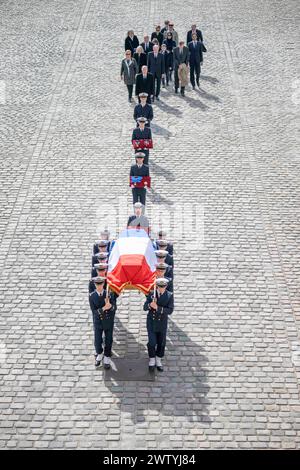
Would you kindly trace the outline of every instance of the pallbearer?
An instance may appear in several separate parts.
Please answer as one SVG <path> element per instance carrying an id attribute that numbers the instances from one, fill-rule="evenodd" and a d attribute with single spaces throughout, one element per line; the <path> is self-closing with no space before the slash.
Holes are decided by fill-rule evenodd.
<path id="1" fill-rule="evenodd" d="M 173 256 L 173 243 L 172 243 L 169 241 L 167 241 L 167 245 L 165 247 L 164 243 L 163 246 L 160 241 L 165 241 L 166 239 L 167 233 L 163 230 L 159 230 L 157 233 L 157 238 L 154 240 L 153 245 L 155 249 L 159 249 L 159 247 L 164 246 L 163 250 L 164 249 L 167 250 L 170 255 Z M 160 246 L 159 244 L 160 242 Z"/>
<path id="2" fill-rule="evenodd" d="M 93 253 L 94 255 L 98 253 L 99 251 L 99 242 L 104 240 L 108 242 L 108 243 L 105 250 L 110 251 L 110 246 L 111 242 L 109 241 L 110 233 L 108 229 L 104 229 L 106 230 L 102 230 L 100 233 L 99 241 L 98 241 L 96 241 L 93 247 Z"/>
<path id="3" fill-rule="evenodd" d="M 161 361 L 164 356 L 166 340 L 168 320 L 168 316 L 172 314 L 174 307 L 174 303 L 173 294 L 167 290 L 168 280 L 164 278 L 157 278 L 154 292 L 148 295 L 144 304 L 144 310 L 148 311 L 147 320 L 148 341 L 149 369 L 152 373 L 157 367 L 157 371 L 163 371 L 162 361 Z"/>
<path id="4" fill-rule="evenodd" d="M 92 267 L 94 267 L 94 265 L 99 263 L 102 262 L 107 262 L 109 255 L 109 253 L 105 251 L 101 252 L 100 252 L 93 256 L 92 257 Z"/>
<path id="5" fill-rule="evenodd" d="M 91 274 L 91 278 L 95 278 L 95 277 L 99 276 L 100 277 L 106 278 L 107 271 L 108 267 L 108 263 L 106 262 L 99 262 L 101 263 L 97 263 L 92 267 Z M 90 293 L 94 292 L 95 288 L 95 285 L 92 279 L 89 282 L 89 293 Z M 106 287 L 106 282 L 105 280 L 104 287 L 105 289 Z"/>
<path id="6" fill-rule="evenodd" d="M 145 156 L 144 164 L 148 165 L 149 157 L 149 149 L 153 147 L 151 128 L 145 126 L 147 121 L 146 117 L 139 117 L 137 120 L 139 126 L 133 130 L 132 137 L 132 144 L 136 153 L 142 151 Z"/>
<path id="7" fill-rule="evenodd" d="M 164 249 L 158 249 L 160 250 L 155 250 L 156 258 L 157 256 L 157 263 L 164 262 L 173 267 L 174 263 L 173 262 L 173 257 Z"/>
<path id="8" fill-rule="evenodd" d="M 156 274 L 157 278 L 162 278 L 162 277 L 166 278 L 169 282 L 167 288 L 167 290 L 173 293 L 173 268 L 167 264 L 163 262 L 156 264 Z"/>
<path id="9" fill-rule="evenodd" d="M 118 296 L 114 293 L 104 288 L 105 278 L 100 276 L 98 276 L 91 279 L 94 283 L 96 288 L 94 292 L 90 294 L 89 298 L 90 306 L 93 316 L 94 335 L 95 355 L 95 366 L 98 367 L 103 359 L 104 369 L 110 369 L 110 361 L 113 339 L 113 334 L 114 320 L 116 308 L 116 300 Z M 103 354 L 103 335 L 104 337 L 104 357 Z"/>

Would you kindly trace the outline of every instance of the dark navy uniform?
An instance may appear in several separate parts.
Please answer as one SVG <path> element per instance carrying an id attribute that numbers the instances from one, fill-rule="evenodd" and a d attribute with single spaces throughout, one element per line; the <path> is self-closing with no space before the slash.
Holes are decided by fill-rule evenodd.
<path id="1" fill-rule="evenodd" d="M 168 242 L 167 246 L 164 246 L 163 249 L 166 249 L 164 250 L 168 251 L 169 255 L 173 256 L 173 244 L 170 242 Z M 155 239 L 153 242 L 153 246 L 155 250 L 159 250 L 160 248 L 158 244 L 159 239 Z"/>
<path id="2" fill-rule="evenodd" d="M 137 202 L 139 202 L 145 206 L 146 202 L 146 188 L 132 188 L 133 202 L 134 205 Z M 149 176 L 149 169 L 148 165 L 142 164 L 140 167 L 136 164 L 131 166 L 130 172 L 130 176 Z M 140 129 L 135 129 L 138 130 Z"/>
<path id="3" fill-rule="evenodd" d="M 102 354 L 103 350 L 102 343 L 103 345 L 103 333 L 105 338 L 104 355 L 107 357 L 111 357 L 111 352 L 113 340 L 113 334 L 114 320 L 116 308 L 116 302 L 117 296 L 114 292 L 109 292 L 109 300 L 112 305 L 111 309 L 106 311 L 102 310 L 105 305 L 106 291 L 104 288 L 100 296 L 96 289 L 89 297 L 89 301 L 93 316 L 94 334 L 94 341 L 96 354 Z"/>
<path id="4" fill-rule="evenodd" d="M 139 127 L 138 127 L 133 130 L 132 137 L 132 141 L 134 140 L 149 139 L 147 140 L 152 139 L 152 133 L 150 128 L 146 126 L 143 130 Z M 144 162 L 147 166 L 149 159 L 149 149 L 142 149 L 142 151 L 145 155 Z M 135 149 L 135 153 L 137 153 L 141 151 L 141 149 Z"/>
<path id="5" fill-rule="evenodd" d="M 154 116 L 153 113 L 153 109 L 151 105 L 147 103 L 143 107 L 142 104 L 137 104 L 134 109 L 134 118 L 136 122 L 139 117 L 145 117 L 147 120 L 146 127 L 150 127 L 150 124 Z M 137 126 L 138 128 L 138 123 Z"/>
<path id="6" fill-rule="evenodd" d="M 89 294 L 93 293 L 96 289 L 94 282 L 93 283 L 92 278 L 89 282 Z M 100 275 L 95 268 L 92 268 L 91 273 L 91 278 L 97 277 L 98 276 L 102 276 L 101 272 L 100 271 Z M 104 285 L 104 289 L 106 289 L 107 283 L 107 282 L 105 279 Z"/>
<path id="7" fill-rule="evenodd" d="M 164 356 L 166 341 L 168 318 L 173 312 L 174 304 L 173 294 L 166 289 L 160 296 L 158 291 L 156 291 L 157 306 L 158 306 L 156 311 L 149 306 L 154 297 L 154 292 L 148 295 L 144 304 L 144 310 L 148 311 L 147 320 L 148 342 L 147 346 L 148 350 L 149 358 L 153 358 L 156 356 L 160 358 Z"/>
<path id="8" fill-rule="evenodd" d="M 97 242 L 96 242 L 93 247 L 93 253 L 95 256 L 98 252 L 99 254 L 99 246 Z M 106 248 L 106 249 L 109 253 L 111 249 L 111 243 L 113 242 L 109 241 L 108 240 L 108 244 Z"/>
<path id="9" fill-rule="evenodd" d="M 92 267 L 96 264 L 100 262 L 101 262 L 101 260 L 109 259 L 108 258 L 109 255 L 108 252 L 103 252 L 108 254 L 105 256 L 107 257 L 100 258 L 102 252 L 101 252 L 97 253 L 98 254 L 92 256 Z"/>

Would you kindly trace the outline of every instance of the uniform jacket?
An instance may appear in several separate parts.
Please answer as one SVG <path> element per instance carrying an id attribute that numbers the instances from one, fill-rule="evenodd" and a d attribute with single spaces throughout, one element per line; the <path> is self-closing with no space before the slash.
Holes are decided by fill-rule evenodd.
<path id="1" fill-rule="evenodd" d="M 150 128 L 149 127 L 145 127 L 144 130 L 141 130 L 140 127 L 138 127 L 134 129 L 132 135 L 132 140 L 151 139 L 152 139 L 152 133 Z"/>
<path id="2" fill-rule="evenodd" d="M 135 164 L 131 166 L 130 172 L 130 176 L 149 176 L 149 166 L 144 164 L 139 168 L 137 164 Z"/>
<path id="3" fill-rule="evenodd" d="M 197 36 L 197 40 L 201 40 L 199 41 L 203 42 L 203 36 L 201 30 L 197 29 L 193 32 L 196 32 Z M 186 44 L 189 44 L 192 40 L 192 35 L 193 31 L 191 30 L 189 30 L 187 34 L 187 39 Z"/>
<path id="4" fill-rule="evenodd" d="M 150 51 L 151 53 L 153 49 L 153 45 L 151 41 L 149 41 L 148 46 L 147 44 L 147 48 L 145 42 L 142 42 L 141 45 L 142 46 L 144 51 L 146 54 L 147 56 Z"/>
<path id="5" fill-rule="evenodd" d="M 127 60 L 123 59 L 121 63 L 121 72 L 120 70 L 121 77 L 124 77 L 124 83 L 127 85 L 133 85 L 135 82 L 135 77 L 138 71 L 138 67 L 136 62 L 135 59 L 131 59 L 128 66 L 127 65 Z"/>
<path id="6" fill-rule="evenodd" d="M 165 62 L 164 58 L 161 53 L 158 53 L 156 59 L 154 53 L 155 52 L 150 52 L 147 59 L 148 67 L 149 72 L 155 76 L 156 76 L 160 78 L 165 72 Z"/>
<path id="7" fill-rule="evenodd" d="M 141 104 L 137 104 L 134 109 L 134 117 L 135 121 L 140 117 L 145 117 L 148 121 L 149 122 L 145 125 L 150 127 L 150 123 L 153 118 L 153 109 L 151 105 L 147 103 L 143 107 Z"/>
<path id="8" fill-rule="evenodd" d="M 170 315 L 173 313 L 174 307 L 174 301 L 173 294 L 167 290 L 165 290 L 165 292 L 158 297 L 158 291 L 156 291 L 157 306 L 158 306 L 155 316 L 163 315 Z M 151 311 L 151 313 L 153 313 L 153 309 L 149 306 L 153 299 L 153 292 L 146 297 L 146 300 L 144 304 L 144 311 Z"/>

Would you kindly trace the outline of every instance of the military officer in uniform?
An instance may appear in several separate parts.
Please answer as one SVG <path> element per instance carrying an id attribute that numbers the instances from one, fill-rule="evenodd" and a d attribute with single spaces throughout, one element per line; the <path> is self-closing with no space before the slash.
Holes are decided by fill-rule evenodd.
<path id="1" fill-rule="evenodd" d="M 173 256 L 173 245 L 170 241 L 166 241 L 165 236 L 166 238 L 167 233 L 165 231 L 161 230 L 159 230 L 157 234 L 158 238 L 153 241 L 154 250 L 155 249 L 159 249 L 159 247 L 164 247 L 161 249 L 163 249 L 167 250 L 170 255 Z M 161 244 L 160 240 L 163 240 L 163 244 Z"/>
<path id="2" fill-rule="evenodd" d="M 109 230 L 105 229 L 100 232 L 100 241 L 104 240 L 108 240 L 107 251 L 110 251 L 110 244 L 111 244 L 109 239 L 110 235 L 110 234 Z M 98 253 L 99 251 L 99 245 L 98 247 L 99 241 L 96 241 L 93 247 L 93 253 L 94 255 Z"/>
<path id="3" fill-rule="evenodd" d="M 95 264 L 95 259 L 97 263 L 97 261 L 95 257 L 98 253 L 109 253 L 108 250 L 110 242 L 106 239 L 101 239 L 103 240 L 98 240 L 94 245 L 93 250 L 97 250 L 96 254 L 95 252 L 92 258 L 92 265 Z M 95 247 L 96 245 L 96 249 Z"/>
<path id="4" fill-rule="evenodd" d="M 150 175 L 149 170 L 149 166 L 145 164 L 144 163 L 144 154 L 140 152 L 135 155 L 136 159 L 136 164 L 131 166 L 130 172 L 130 176 L 148 176 Z M 144 207 L 146 203 L 146 187 L 143 187 L 139 188 L 135 187 L 135 184 L 131 184 L 133 199 L 133 204 L 137 203 L 135 202 L 140 202 Z"/>
<path id="5" fill-rule="evenodd" d="M 129 216 L 127 224 L 127 227 L 139 228 L 144 229 L 148 234 L 149 232 L 149 221 L 147 217 L 142 213 L 143 209 L 143 205 L 139 202 L 134 203 L 134 215 Z"/>
<path id="6" fill-rule="evenodd" d="M 173 313 L 174 303 L 173 294 L 167 290 L 168 280 L 164 278 L 156 278 L 156 290 L 148 295 L 144 304 L 144 310 L 148 311 L 147 320 L 148 342 L 147 346 L 149 358 L 149 371 L 153 373 L 156 365 L 157 371 L 163 371 L 162 359 L 164 355 L 166 340 L 168 320 L 168 316 Z"/>
<path id="7" fill-rule="evenodd" d="M 168 251 L 165 250 L 160 248 L 159 250 L 155 250 L 155 253 L 157 258 L 157 262 L 164 262 L 170 266 L 174 267 L 173 256 L 169 255 Z"/>
<path id="8" fill-rule="evenodd" d="M 167 288 L 167 290 L 173 293 L 173 268 L 167 264 L 163 262 L 156 264 L 156 277 L 159 278 L 166 278 L 169 282 Z"/>
<path id="9" fill-rule="evenodd" d="M 145 127 L 147 120 L 145 117 L 141 116 L 137 120 L 139 127 L 138 127 L 133 130 L 132 137 L 132 141 L 135 140 L 147 139 L 148 140 L 152 139 L 152 133 L 150 127 Z M 141 151 L 143 152 L 145 156 L 145 160 L 144 161 L 145 165 L 148 165 L 149 157 L 149 149 L 147 148 L 142 148 L 136 149 L 135 148 L 135 152 L 138 153 Z"/>
<path id="10" fill-rule="evenodd" d="M 143 92 L 139 94 L 140 102 L 140 103 L 135 106 L 134 111 L 134 118 L 136 122 L 137 120 L 137 126 L 139 126 L 138 118 L 143 117 L 147 120 L 145 124 L 146 127 L 150 127 L 151 122 L 154 116 L 153 115 L 153 108 L 151 104 L 147 103 L 147 101 L 148 93 Z"/>
<path id="11" fill-rule="evenodd" d="M 101 277 L 106 278 L 107 271 L 108 267 L 108 263 L 104 262 L 101 262 L 96 264 L 92 267 L 91 274 L 91 278 L 92 278 L 89 282 L 89 293 L 90 293 L 94 292 L 95 288 L 95 285 L 92 279 L 98 276 Z M 106 281 L 105 279 L 104 288 L 106 288 Z"/>
<path id="12" fill-rule="evenodd" d="M 98 276 L 92 279 L 95 285 L 96 289 L 90 294 L 89 299 L 90 306 L 93 316 L 94 335 L 95 355 L 95 366 L 98 367 L 103 359 L 104 369 L 110 369 L 110 361 L 113 339 L 113 334 L 114 320 L 116 308 L 116 303 L 117 295 L 111 291 L 107 296 L 107 290 L 103 288 L 106 278 Z M 103 354 L 103 335 L 104 337 L 104 357 Z"/>
<path id="13" fill-rule="evenodd" d="M 104 252 L 100 252 L 95 255 L 92 256 L 92 267 L 96 264 L 100 263 L 98 262 L 103 262 L 103 263 L 108 261 L 109 253 L 105 251 Z"/>

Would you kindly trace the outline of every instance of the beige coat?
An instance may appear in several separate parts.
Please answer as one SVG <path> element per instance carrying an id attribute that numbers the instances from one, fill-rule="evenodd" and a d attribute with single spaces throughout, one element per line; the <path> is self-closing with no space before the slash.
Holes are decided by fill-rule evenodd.
<path id="1" fill-rule="evenodd" d="M 180 86 L 183 87 L 187 86 L 188 84 L 189 79 L 188 74 L 188 68 L 186 64 L 184 63 L 183 63 L 179 65 L 178 72 L 178 77 L 180 82 Z"/>

